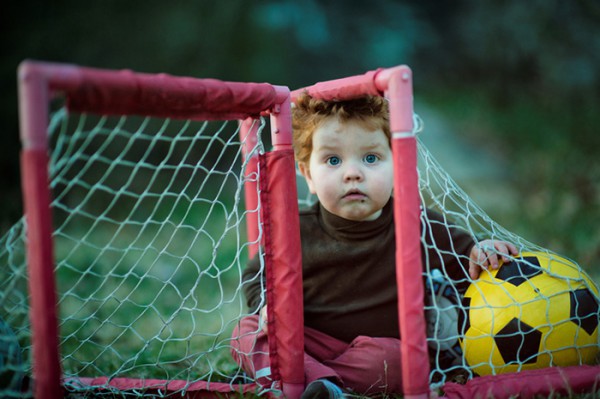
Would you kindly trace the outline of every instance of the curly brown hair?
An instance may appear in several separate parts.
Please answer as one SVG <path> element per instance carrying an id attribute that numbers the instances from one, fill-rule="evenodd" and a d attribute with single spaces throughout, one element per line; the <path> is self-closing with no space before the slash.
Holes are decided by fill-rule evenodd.
<path id="1" fill-rule="evenodd" d="M 330 118 L 337 118 L 342 124 L 351 121 L 356 122 L 369 131 L 380 129 L 387 135 L 388 142 L 392 142 L 389 124 L 389 113 L 387 101 L 381 96 L 367 96 L 345 101 L 326 101 L 313 98 L 306 92 L 300 95 L 292 109 L 293 133 L 293 144 L 296 160 L 303 163 L 308 164 L 312 151 L 312 139 L 314 133 L 324 121 Z"/>

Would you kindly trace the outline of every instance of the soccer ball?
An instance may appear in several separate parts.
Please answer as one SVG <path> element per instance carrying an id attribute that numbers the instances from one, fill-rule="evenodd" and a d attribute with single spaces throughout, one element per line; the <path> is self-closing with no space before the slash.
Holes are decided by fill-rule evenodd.
<path id="1" fill-rule="evenodd" d="M 462 365 L 462 350 L 459 341 L 458 330 L 458 326 L 460 298 L 456 289 L 449 280 L 445 278 L 439 270 L 435 269 L 426 276 L 426 305 L 427 339 L 430 355 L 433 359 L 436 366 L 441 369 L 440 372 L 453 366 Z"/>
<path id="2" fill-rule="evenodd" d="M 469 286 L 462 301 L 464 311 L 459 313 L 459 327 L 463 333 L 460 341 L 466 361 L 472 370 L 480 376 L 553 366 L 567 366 L 593 362 L 599 350 L 598 339 L 599 308 L 598 289 L 589 277 L 576 265 L 566 259 L 545 252 L 523 252 L 512 261 L 493 271 L 483 271 L 478 279 Z"/>

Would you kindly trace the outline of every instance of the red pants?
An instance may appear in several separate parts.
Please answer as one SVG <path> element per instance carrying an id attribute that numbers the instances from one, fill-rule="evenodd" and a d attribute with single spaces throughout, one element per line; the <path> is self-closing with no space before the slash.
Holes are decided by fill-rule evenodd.
<path id="1" fill-rule="evenodd" d="M 305 348 L 304 363 L 306 384 L 320 378 L 330 378 L 342 387 L 361 394 L 390 393 L 402 393 L 400 350 L 400 340 L 393 338 L 378 338 L 359 336 L 349 344 L 310 328 L 306 327 L 304 331 Z M 270 385 L 270 374 L 267 335 L 258 327 L 258 316 L 250 316 L 242 319 L 233 332 L 232 351 L 233 358 L 245 371 L 263 385 Z"/>

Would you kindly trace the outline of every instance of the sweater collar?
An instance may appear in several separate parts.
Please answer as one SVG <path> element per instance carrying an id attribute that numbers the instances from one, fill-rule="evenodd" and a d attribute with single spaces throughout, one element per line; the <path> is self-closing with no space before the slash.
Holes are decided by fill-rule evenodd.
<path id="1" fill-rule="evenodd" d="M 362 240 L 371 238 L 376 236 L 389 228 L 389 225 L 393 223 L 393 202 L 391 198 L 384 207 L 381 214 L 376 220 L 370 221 L 354 221 L 343 218 L 333 214 L 328 211 L 319 203 L 319 220 L 324 230 L 334 238 L 348 240 Z"/>

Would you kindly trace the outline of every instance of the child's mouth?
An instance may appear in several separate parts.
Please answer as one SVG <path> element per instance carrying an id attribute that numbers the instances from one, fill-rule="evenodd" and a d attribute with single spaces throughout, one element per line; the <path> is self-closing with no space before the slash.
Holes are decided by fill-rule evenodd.
<path id="1" fill-rule="evenodd" d="M 365 195 L 362 191 L 355 189 L 351 189 L 353 190 L 350 190 L 344 194 L 343 198 L 349 200 L 364 200 L 366 197 L 366 193 Z"/>

